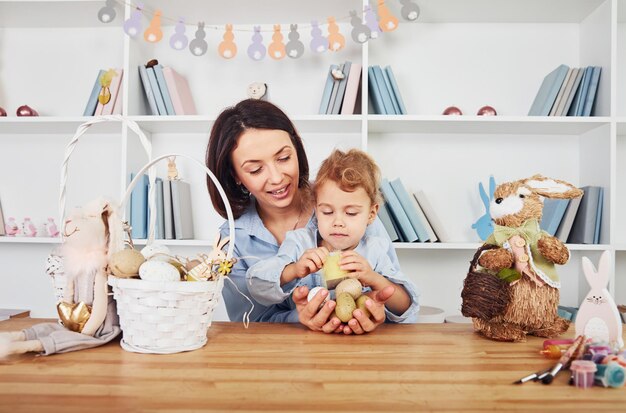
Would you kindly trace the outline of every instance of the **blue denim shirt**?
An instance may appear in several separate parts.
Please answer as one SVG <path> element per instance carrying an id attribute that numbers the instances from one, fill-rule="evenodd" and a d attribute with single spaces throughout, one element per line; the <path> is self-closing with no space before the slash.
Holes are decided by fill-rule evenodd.
<path id="1" fill-rule="evenodd" d="M 321 271 L 310 274 L 304 278 L 291 281 L 281 287 L 280 282 L 281 273 L 286 266 L 297 261 L 306 250 L 318 247 L 318 230 L 308 227 L 288 232 L 276 256 L 258 262 L 248 269 L 247 276 L 249 290 L 253 298 L 258 302 L 265 305 L 278 304 L 288 299 L 294 289 L 298 286 L 304 285 L 311 289 L 317 286 L 324 286 Z M 365 235 L 354 250 L 366 259 L 374 271 L 382 275 L 392 282 L 405 288 L 411 299 L 411 305 L 403 314 L 397 315 L 387 310 L 386 319 L 392 322 L 401 322 L 414 319 L 419 308 L 417 291 L 415 287 L 402 273 L 398 265 L 393 263 L 386 252 L 392 247 L 389 239 L 381 236 Z"/>
<path id="2" fill-rule="evenodd" d="M 246 272 L 251 266 L 260 261 L 276 256 L 279 249 L 279 244 L 273 235 L 267 230 L 257 212 L 254 202 L 251 203 L 247 210 L 234 222 L 235 230 L 234 240 L 235 242 L 233 255 L 237 260 L 228 276 L 242 293 L 254 301 L 254 309 L 249 316 L 251 321 L 268 322 L 298 322 L 298 315 L 291 297 L 281 303 L 272 305 L 262 305 L 252 298 L 246 280 Z M 251 306 L 249 302 L 239 294 L 231 283 L 225 281 L 222 293 L 230 321 L 242 321 L 244 313 L 248 312 Z M 389 238 L 378 217 L 366 230 L 366 235 L 379 236 L 388 240 Z M 389 242 L 389 248 L 386 252 L 393 265 L 399 268 L 399 263 L 393 246 Z M 316 230 L 317 222 L 313 214 L 307 223 L 306 228 Z M 224 222 L 220 229 L 222 237 L 229 236 L 228 222 Z"/>

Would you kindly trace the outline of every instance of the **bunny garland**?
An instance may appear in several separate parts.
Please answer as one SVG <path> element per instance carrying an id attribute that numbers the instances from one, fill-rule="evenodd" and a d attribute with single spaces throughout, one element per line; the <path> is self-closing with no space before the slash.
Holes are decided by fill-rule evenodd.
<path id="1" fill-rule="evenodd" d="M 616 345 L 621 348 L 624 344 L 622 338 L 622 324 L 620 314 L 614 301 L 607 288 L 609 281 L 609 275 L 610 271 L 609 267 L 610 255 L 610 251 L 605 251 L 601 256 L 597 270 L 586 256 L 582 258 L 582 265 L 585 276 L 591 288 L 583 301 L 577 314 L 575 323 L 576 335 L 583 335 L 592 320 L 601 320 L 606 326 L 608 330 L 608 342 Z"/>
<path id="2" fill-rule="evenodd" d="M 502 311 L 488 317 L 480 315 L 492 313 L 479 311 L 473 312 L 463 311 L 464 315 L 473 317 L 474 330 L 488 338 L 503 341 L 524 341 L 527 334 L 543 337 L 552 337 L 563 333 L 569 326 L 569 322 L 559 317 L 557 313 L 560 283 L 554 264 L 564 265 L 569 259 L 569 250 L 562 242 L 539 228 L 543 207 L 543 197 L 569 199 L 582 196 L 581 190 L 566 182 L 537 175 L 530 178 L 502 184 L 496 188 L 489 207 L 494 226 L 494 232 L 484 243 L 496 247 L 484 250 L 477 261 L 480 267 L 493 276 L 486 278 L 499 288 L 508 288 L 509 301 Z M 475 283 L 470 281 L 471 273 L 467 277 L 462 295 L 464 299 L 463 308 L 471 308 L 473 303 L 465 303 L 465 296 L 488 304 L 490 298 Z"/>

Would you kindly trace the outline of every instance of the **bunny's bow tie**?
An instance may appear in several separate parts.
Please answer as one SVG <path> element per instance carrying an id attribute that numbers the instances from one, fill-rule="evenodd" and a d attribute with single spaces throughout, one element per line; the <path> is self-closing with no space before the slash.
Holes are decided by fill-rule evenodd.
<path id="1" fill-rule="evenodd" d="M 521 226 L 512 228 L 495 224 L 493 234 L 498 245 L 502 245 L 514 235 L 518 235 L 525 239 L 529 244 L 533 244 L 537 242 L 541 235 L 541 233 L 537 219 L 532 219 L 524 222 Z"/>

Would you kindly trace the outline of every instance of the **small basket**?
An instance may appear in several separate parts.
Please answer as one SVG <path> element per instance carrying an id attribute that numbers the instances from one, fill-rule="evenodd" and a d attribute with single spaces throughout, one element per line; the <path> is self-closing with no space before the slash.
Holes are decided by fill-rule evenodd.
<path id="1" fill-rule="evenodd" d="M 464 316 L 478 318 L 482 320 L 489 320 L 499 314 L 503 314 L 508 305 L 511 300 L 511 292 L 509 283 L 492 274 L 478 271 L 478 261 L 483 251 L 499 247 L 492 245 L 483 245 L 476 252 L 471 262 L 467 277 L 464 281 L 464 286 L 461 294 L 462 300 L 462 307 L 461 311 Z"/>

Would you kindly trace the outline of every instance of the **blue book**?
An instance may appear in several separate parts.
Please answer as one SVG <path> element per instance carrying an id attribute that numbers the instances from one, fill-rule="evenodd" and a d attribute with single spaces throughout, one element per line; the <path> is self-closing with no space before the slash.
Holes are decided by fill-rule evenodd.
<path id="1" fill-rule="evenodd" d="M 157 214 L 155 228 L 155 239 L 165 239 L 164 209 L 164 200 L 163 179 L 156 177 L 156 210 Z"/>
<path id="2" fill-rule="evenodd" d="M 383 77 L 386 88 L 389 93 L 393 108 L 395 114 L 401 114 L 401 111 L 398 103 L 395 97 L 395 95 L 388 75 L 386 70 L 381 70 L 382 76 Z"/>
<path id="3" fill-rule="evenodd" d="M 581 68 L 582 73 L 582 77 L 578 85 L 573 99 L 567 113 L 567 116 L 577 116 L 577 111 L 579 107 L 582 97 L 582 92 L 585 83 L 588 78 L 588 72 L 585 68 Z"/>
<path id="4" fill-rule="evenodd" d="M 597 209 L 595 225 L 594 238 L 594 244 L 599 244 L 600 242 L 601 223 L 602 219 L 603 199 L 604 191 L 602 187 L 599 187 L 599 195 Z"/>
<path id="5" fill-rule="evenodd" d="M 413 242 L 418 240 L 417 234 L 413 228 L 409 219 L 401 205 L 395 193 L 387 179 L 383 179 L 381 183 L 381 191 L 390 208 L 390 212 L 392 217 L 396 222 L 400 230 L 402 237 L 405 242 Z"/>
<path id="6" fill-rule="evenodd" d="M 98 103 L 98 96 L 101 89 L 100 78 L 106 72 L 103 70 L 99 70 L 99 72 L 92 89 L 91 93 L 84 111 L 83 116 L 93 116 Z"/>
<path id="7" fill-rule="evenodd" d="M 328 106 L 326 112 L 326 114 L 331 114 L 333 110 L 334 104 L 337 96 L 340 80 L 338 79 L 333 78 L 333 86 L 332 88 Z M 344 64 L 340 64 L 337 68 L 337 70 L 343 72 L 343 70 Z"/>
<path id="8" fill-rule="evenodd" d="M 140 76 L 141 82 L 143 86 L 146 98 L 147 98 L 149 108 L 152 115 L 159 115 L 154 94 L 148 78 L 148 73 L 146 67 L 142 65 L 138 65 L 138 69 Z"/>
<path id="9" fill-rule="evenodd" d="M 593 68 L 594 67 L 590 66 L 585 69 L 585 74 L 584 83 L 581 83 L 581 88 L 582 86 L 580 98 L 578 104 L 576 108 L 576 116 L 583 116 L 584 105 L 585 103 L 591 81 L 591 79 L 593 72 Z"/>
<path id="10" fill-rule="evenodd" d="M 378 215 L 382 223 L 392 242 L 395 242 L 399 240 L 398 234 L 394 226 L 391 216 L 390 216 L 386 202 L 383 202 L 378 211 Z"/>
<path id="11" fill-rule="evenodd" d="M 385 114 L 396 114 L 391 98 L 390 90 L 387 88 L 381 68 L 376 64 L 373 68 L 374 73 L 379 90 L 382 97 Z"/>
<path id="12" fill-rule="evenodd" d="M 584 192 L 583 196 L 572 227 L 568 240 L 569 243 L 582 244 L 593 244 L 595 239 L 595 232 L 598 225 L 598 207 L 600 204 L 600 193 L 601 187 L 595 186 L 586 186 L 581 188 Z"/>
<path id="13" fill-rule="evenodd" d="M 420 218 L 420 216 L 414 205 L 414 202 L 399 178 L 398 178 L 390 182 L 392 188 L 408 218 L 413 228 L 417 235 L 419 242 L 426 242 L 431 238 L 424 224 Z"/>
<path id="14" fill-rule="evenodd" d="M 553 199 L 547 198 L 544 200 L 543 215 L 539 227 L 554 237 L 555 235 L 569 203 L 569 199 Z"/>
<path id="15" fill-rule="evenodd" d="M 370 98 L 375 114 L 385 114 L 384 108 L 381 95 L 379 90 L 372 66 L 368 67 L 368 90 Z"/>
<path id="16" fill-rule="evenodd" d="M 145 173 L 135 186 L 131 194 L 130 205 L 130 215 L 131 235 L 133 239 L 147 239 L 148 223 L 148 200 L 149 178 Z M 136 173 L 131 173 L 131 182 L 134 178 Z"/>
<path id="17" fill-rule="evenodd" d="M 563 64 L 545 76 L 528 114 L 530 116 L 548 116 L 558 94 L 562 84 L 568 72 L 569 67 Z"/>
<path id="18" fill-rule="evenodd" d="M 164 100 L 159 88 L 154 70 L 151 66 L 150 68 L 146 68 L 151 89 L 152 89 L 153 93 L 156 103 L 159 115 L 167 115 L 167 109 L 166 111 Z"/>
<path id="19" fill-rule="evenodd" d="M 175 111 L 173 105 L 169 92 L 165 78 L 163 73 L 163 69 L 162 65 L 158 64 L 152 67 L 153 68 L 159 88 L 161 94 L 163 98 L 166 111 L 167 115 L 175 115 Z"/>
<path id="20" fill-rule="evenodd" d="M 583 116 L 591 116 L 593 105 L 594 105 L 600 78 L 601 70 L 602 68 L 599 66 L 595 66 L 592 73 L 587 94 L 585 100 L 583 111 Z"/>
<path id="21" fill-rule="evenodd" d="M 347 82 L 349 77 L 350 69 L 352 64 L 350 61 L 346 61 L 343 66 L 342 70 L 344 74 L 344 78 L 339 81 L 337 88 L 337 93 L 333 105 L 332 110 L 329 114 L 339 114 L 343 103 L 343 99 L 345 94 Z"/>
<path id="22" fill-rule="evenodd" d="M 390 66 L 386 66 L 384 69 L 391 85 L 391 89 L 394 97 L 399 107 L 399 114 L 407 114 L 405 106 L 400 94 L 399 88 L 396 81 L 395 77 Z"/>
<path id="23" fill-rule="evenodd" d="M 321 114 L 326 114 L 329 104 L 334 82 L 334 79 L 331 72 L 339 67 L 336 65 L 331 65 L 329 69 L 320 105 L 318 113 Z"/>

